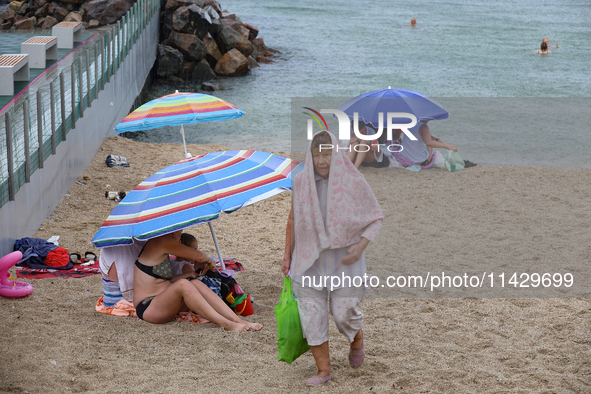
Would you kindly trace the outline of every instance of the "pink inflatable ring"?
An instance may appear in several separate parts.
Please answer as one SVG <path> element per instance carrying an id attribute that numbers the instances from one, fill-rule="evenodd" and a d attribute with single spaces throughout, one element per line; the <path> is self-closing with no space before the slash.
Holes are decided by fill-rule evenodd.
<path id="1" fill-rule="evenodd" d="M 33 286 L 28 283 L 20 281 L 13 281 L 9 279 L 10 277 L 8 270 L 22 259 L 22 252 L 16 251 L 5 256 L 0 259 L 0 296 L 9 297 L 23 297 L 33 293 Z"/>

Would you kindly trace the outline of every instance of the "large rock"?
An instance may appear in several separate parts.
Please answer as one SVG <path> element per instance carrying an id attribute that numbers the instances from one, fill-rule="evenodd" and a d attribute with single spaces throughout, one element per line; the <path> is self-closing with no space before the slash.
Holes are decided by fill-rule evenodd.
<path id="1" fill-rule="evenodd" d="M 214 58 L 216 62 L 222 57 L 222 55 L 215 41 L 211 36 L 209 33 L 203 38 L 203 42 L 206 48 L 207 54 Z"/>
<path id="2" fill-rule="evenodd" d="M 222 56 L 222 57 L 217 63 L 214 70 L 216 74 L 221 75 L 230 76 L 234 76 L 239 75 L 245 73 L 249 71 L 247 58 L 239 51 L 236 49 L 232 49 Z"/>
<path id="3" fill-rule="evenodd" d="M 243 37 L 248 40 L 249 38 L 250 31 L 240 23 L 237 23 L 231 26 L 231 27 Z"/>
<path id="4" fill-rule="evenodd" d="M 36 25 L 35 23 L 35 27 L 39 28 L 43 28 L 42 27 L 45 21 L 45 17 L 40 17 L 35 19 L 37 19 Z"/>
<path id="5" fill-rule="evenodd" d="M 220 21 L 221 22 L 223 26 L 233 26 L 235 24 L 239 23 L 234 20 L 226 18 L 221 18 Z"/>
<path id="6" fill-rule="evenodd" d="M 17 13 L 18 11 L 25 2 L 23 1 L 15 1 L 17 0 L 10 2 L 7 8 Z"/>
<path id="7" fill-rule="evenodd" d="M 201 89 L 207 91 L 212 92 L 218 90 L 223 90 L 223 87 L 220 85 L 215 84 L 206 82 L 201 84 Z"/>
<path id="8" fill-rule="evenodd" d="M 101 26 L 114 23 L 129 11 L 131 4 L 124 0 L 93 0 L 84 7 L 83 17 L 84 21 L 97 20 Z"/>
<path id="9" fill-rule="evenodd" d="M 80 13 L 73 11 L 72 10 L 64 19 L 64 21 L 73 22 L 82 22 L 82 17 Z"/>
<path id="10" fill-rule="evenodd" d="M 34 8 L 37 9 L 43 6 L 43 5 L 47 4 L 47 0 L 34 0 Z"/>
<path id="11" fill-rule="evenodd" d="M 262 56 L 259 55 L 256 59 L 257 62 L 260 63 L 274 63 L 274 61 L 266 57 Z"/>
<path id="12" fill-rule="evenodd" d="M 257 38 L 251 41 L 256 50 L 263 53 L 268 50 L 262 38 Z"/>
<path id="13" fill-rule="evenodd" d="M 280 53 L 280 51 L 270 48 L 266 46 L 263 39 L 261 38 L 257 38 L 251 41 L 253 45 L 260 55 L 265 56 L 272 56 L 276 53 Z"/>
<path id="14" fill-rule="evenodd" d="M 238 33 L 232 28 L 226 25 L 219 34 L 218 37 L 218 44 L 223 52 L 227 52 L 233 49 L 236 49 L 242 53 L 246 57 L 250 55 L 253 52 L 254 48 L 250 41 L 245 38 Z"/>
<path id="15" fill-rule="evenodd" d="M 176 49 L 163 45 L 158 45 L 157 56 L 158 64 L 157 75 L 161 77 L 169 77 L 178 73 L 180 70 L 183 63 L 183 56 L 181 52 Z"/>
<path id="16" fill-rule="evenodd" d="M 221 17 L 224 19 L 229 19 L 234 21 L 240 23 L 242 22 L 239 17 L 235 16 L 237 15 L 233 13 L 223 13 L 222 11 Z"/>
<path id="17" fill-rule="evenodd" d="M 216 78 L 216 75 L 206 60 L 202 60 L 196 64 L 193 70 L 192 75 L 192 80 L 205 81 L 210 80 Z"/>
<path id="18" fill-rule="evenodd" d="M 184 56 L 186 60 L 191 61 L 199 61 L 204 58 L 207 52 L 206 47 L 202 41 L 198 37 L 194 35 L 174 32 L 172 32 L 167 41 L 168 45 L 179 50 Z"/>
<path id="19" fill-rule="evenodd" d="M 249 30 L 249 35 L 248 39 L 251 41 L 255 39 L 258 35 L 259 31 L 259 29 L 247 23 L 243 23 L 242 25 Z"/>
<path id="20" fill-rule="evenodd" d="M 47 16 L 42 26 L 43 29 L 48 29 L 52 27 L 56 24 L 58 23 L 57 19 L 51 16 Z"/>
<path id="21" fill-rule="evenodd" d="M 44 17 L 48 15 L 48 12 L 49 4 L 46 4 L 36 10 L 34 15 L 39 19 L 39 18 Z"/>
<path id="22" fill-rule="evenodd" d="M 211 5 L 209 5 L 205 7 L 202 7 L 205 12 L 209 14 L 212 19 L 212 20 L 219 19 L 220 19 L 221 15 L 221 14 L 216 11 Z"/>
<path id="23" fill-rule="evenodd" d="M 204 4 L 203 8 L 210 6 L 221 16 L 222 14 L 222 9 L 220 3 L 216 0 L 204 0 Z"/>
<path id="24" fill-rule="evenodd" d="M 177 9 L 181 7 L 187 7 L 194 4 L 195 5 L 200 8 L 203 8 L 204 4 L 204 0 L 168 0 L 166 3 L 165 8 L 165 12 L 167 13 L 171 13 L 175 11 Z"/>
<path id="25" fill-rule="evenodd" d="M 221 21 L 220 19 L 213 19 L 211 24 L 208 30 L 211 34 L 217 36 L 224 26 Z"/>
<path id="26" fill-rule="evenodd" d="M 195 62 L 184 62 L 181 67 L 180 71 L 176 75 L 184 80 L 184 81 L 189 80 L 192 78 L 192 74 L 193 70 L 195 67 Z"/>
<path id="27" fill-rule="evenodd" d="M 92 20 L 87 24 L 86 28 L 89 29 L 91 29 L 98 28 L 100 25 L 98 21 L 96 20 Z"/>
<path id="28" fill-rule="evenodd" d="M 247 58 L 249 69 L 256 68 L 256 67 L 260 67 L 256 60 L 251 56 L 248 56 Z"/>
<path id="29" fill-rule="evenodd" d="M 27 18 L 19 21 L 14 24 L 15 29 L 20 30 L 27 30 L 35 28 L 36 20 L 35 16 L 30 18 Z"/>
<path id="30" fill-rule="evenodd" d="M 0 14 L 0 19 L 2 19 L 6 21 L 10 20 L 14 20 L 16 13 L 15 11 L 9 8 L 7 8 L 1 13 Z"/>
<path id="31" fill-rule="evenodd" d="M 209 26 L 211 25 L 211 19 L 207 13 L 206 13 L 200 8 L 193 4 L 187 7 L 179 7 L 174 13 L 172 17 L 172 26 L 174 30 L 178 32 L 196 35 L 200 40 L 207 34 Z"/>
<path id="32" fill-rule="evenodd" d="M 158 40 L 162 43 L 162 41 L 166 40 L 169 35 L 173 31 L 172 22 L 173 13 L 169 13 L 163 12 L 161 14 L 161 21 L 160 26 L 159 37 L 162 37 Z"/>
<path id="33" fill-rule="evenodd" d="M 48 10 L 48 14 L 54 16 L 60 23 L 67 16 L 69 12 L 64 8 L 55 2 L 53 2 L 49 4 Z"/>
<path id="34" fill-rule="evenodd" d="M 29 3 L 25 2 L 24 1 L 19 9 L 18 8 L 17 14 L 22 15 L 26 15 L 29 10 Z"/>

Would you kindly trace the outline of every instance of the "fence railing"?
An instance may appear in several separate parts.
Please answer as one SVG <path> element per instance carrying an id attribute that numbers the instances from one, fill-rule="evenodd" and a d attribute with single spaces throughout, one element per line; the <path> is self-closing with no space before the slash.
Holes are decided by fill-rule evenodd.
<path id="1" fill-rule="evenodd" d="M 35 92 L 32 87 L 12 105 L 5 107 L 0 114 L 0 130 L 4 130 L 4 138 L 0 138 L 0 207 L 15 199 L 15 195 L 22 186 L 29 182 L 32 174 L 37 170 L 43 168 L 44 161 L 53 154 L 60 143 L 67 140 L 68 133 L 76 131 L 76 121 L 84 116 L 84 112 L 92 107 L 92 102 L 98 98 L 98 94 L 118 71 L 122 62 L 127 56 L 132 47 L 153 17 L 158 15 L 159 0 L 140 0 L 109 30 L 100 32 L 85 42 L 83 48 L 73 53 L 70 67 L 62 68 L 58 75 L 41 86 Z"/>

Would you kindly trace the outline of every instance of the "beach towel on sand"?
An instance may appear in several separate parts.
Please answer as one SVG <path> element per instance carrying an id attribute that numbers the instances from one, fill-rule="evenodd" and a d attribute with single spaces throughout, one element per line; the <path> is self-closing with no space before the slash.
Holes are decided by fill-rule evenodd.
<path id="1" fill-rule="evenodd" d="M 395 151 L 392 155 L 401 166 L 408 168 L 412 168 L 411 170 L 421 171 L 419 169 L 428 169 L 432 168 L 435 164 L 435 163 L 439 161 L 441 156 L 441 152 L 435 151 L 433 153 L 433 157 L 430 163 L 427 165 L 422 166 L 414 163 L 410 160 L 399 153 Z"/>
<path id="2" fill-rule="evenodd" d="M 95 260 L 94 264 L 88 266 L 74 265 L 72 268 L 64 270 L 57 269 L 53 267 L 47 267 L 40 269 L 34 269 L 23 266 L 15 266 L 16 270 L 17 278 L 34 279 L 38 279 L 53 278 L 57 277 L 66 279 L 69 278 L 77 278 L 100 274 L 99 262 Z M 69 265 L 72 266 L 71 262 Z"/>
<path id="3" fill-rule="evenodd" d="M 132 303 L 124 299 L 120 300 L 112 307 L 105 306 L 103 302 L 103 296 L 101 296 L 97 302 L 95 307 L 96 311 L 100 313 L 123 317 L 131 316 L 137 318 L 136 310 Z M 181 312 L 175 316 L 175 321 L 181 321 L 198 323 L 199 324 L 208 323 L 209 321 L 196 314 L 189 312 Z"/>

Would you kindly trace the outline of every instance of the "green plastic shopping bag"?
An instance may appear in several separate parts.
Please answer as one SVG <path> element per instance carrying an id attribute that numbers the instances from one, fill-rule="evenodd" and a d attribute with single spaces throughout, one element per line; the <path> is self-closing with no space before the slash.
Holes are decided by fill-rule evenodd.
<path id="1" fill-rule="evenodd" d="M 463 169 L 465 164 L 464 161 L 458 153 L 450 150 L 446 150 L 444 154 L 445 166 L 448 171 L 453 172 L 459 171 Z"/>
<path id="2" fill-rule="evenodd" d="M 294 294 L 292 288 L 291 278 L 285 277 L 279 304 L 274 307 L 277 325 L 277 334 L 278 356 L 279 361 L 284 361 L 290 364 L 300 356 L 309 350 L 310 348 L 306 340 L 303 336 L 297 302 L 297 299 Z"/>

